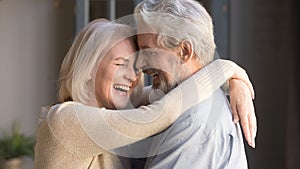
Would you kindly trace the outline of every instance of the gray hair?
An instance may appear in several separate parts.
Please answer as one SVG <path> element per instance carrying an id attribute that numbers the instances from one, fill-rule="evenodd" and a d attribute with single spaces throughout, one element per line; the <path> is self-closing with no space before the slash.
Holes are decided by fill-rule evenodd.
<path id="1" fill-rule="evenodd" d="M 136 33 L 134 29 L 126 25 L 110 22 L 104 19 L 98 19 L 91 22 L 86 26 L 80 32 L 75 39 L 71 47 L 65 57 L 61 66 L 59 78 L 59 86 L 58 101 L 63 102 L 71 100 L 80 102 L 88 105 L 92 105 L 96 106 L 97 104 L 95 96 L 94 84 L 95 82 L 95 77 L 99 63 L 112 47 L 121 41 L 130 37 L 134 37 Z"/>
<path id="2" fill-rule="evenodd" d="M 193 0 L 145 0 L 139 3 L 135 9 L 135 15 L 142 15 L 139 17 L 135 16 L 138 23 L 138 25 L 142 23 L 148 25 L 145 27 L 149 28 L 150 27 L 154 29 L 158 35 L 157 40 L 158 45 L 168 48 L 174 48 L 178 46 L 182 41 L 187 40 L 191 42 L 194 52 L 198 59 L 198 60 L 203 66 L 208 64 L 213 61 L 216 46 L 214 40 L 212 19 L 204 7 L 200 5 L 197 1 Z M 145 32 L 146 34 L 145 30 L 139 30 L 139 33 Z"/>

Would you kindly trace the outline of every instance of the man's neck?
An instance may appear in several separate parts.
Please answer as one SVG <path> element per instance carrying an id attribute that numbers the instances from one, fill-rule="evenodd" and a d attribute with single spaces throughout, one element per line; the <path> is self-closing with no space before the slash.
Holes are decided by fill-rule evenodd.
<path id="1" fill-rule="evenodd" d="M 184 68 L 185 70 L 183 75 L 182 76 L 182 81 L 183 81 L 190 77 L 197 72 L 203 68 L 203 67 L 199 62 L 194 59 L 193 59 L 189 60 L 189 61 L 185 63 L 185 68 Z"/>

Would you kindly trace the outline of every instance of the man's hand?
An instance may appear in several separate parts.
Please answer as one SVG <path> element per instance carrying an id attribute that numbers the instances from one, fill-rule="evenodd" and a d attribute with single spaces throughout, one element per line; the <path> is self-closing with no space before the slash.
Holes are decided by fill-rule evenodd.
<path id="1" fill-rule="evenodd" d="M 229 81 L 230 93 L 230 102 L 233 113 L 233 120 L 236 124 L 239 120 L 240 121 L 244 135 L 248 143 L 251 147 L 255 148 L 255 140 L 257 129 L 257 125 L 253 102 L 252 100 L 254 95 L 252 92 L 243 80 L 237 79 L 232 79 Z"/>

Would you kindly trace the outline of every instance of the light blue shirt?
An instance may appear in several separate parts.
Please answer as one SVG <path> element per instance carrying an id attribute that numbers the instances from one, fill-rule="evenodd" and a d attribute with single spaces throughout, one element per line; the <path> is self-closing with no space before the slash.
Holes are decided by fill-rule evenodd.
<path id="1" fill-rule="evenodd" d="M 169 128 L 160 134 L 152 138 L 153 140 L 151 145 L 149 154 L 154 156 L 148 158 L 146 164 L 145 168 L 156 169 L 181 169 L 185 168 L 192 169 L 244 169 L 248 168 L 241 130 L 239 124 L 234 124 L 232 120 L 232 114 L 226 97 L 221 89 L 218 89 L 210 98 L 188 110 Z"/>

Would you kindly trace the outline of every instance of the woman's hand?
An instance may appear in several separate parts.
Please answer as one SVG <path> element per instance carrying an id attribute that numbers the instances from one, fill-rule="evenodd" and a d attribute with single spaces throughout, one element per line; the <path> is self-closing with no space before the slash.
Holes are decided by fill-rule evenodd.
<path id="1" fill-rule="evenodd" d="M 230 102 L 233 113 L 233 120 L 235 124 L 239 121 L 240 121 L 244 135 L 248 143 L 251 147 L 255 148 L 255 140 L 257 129 L 257 125 L 253 102 L 252 100 L 254 97 L 254 91 L 252 85 L 249 80 L 247 75 L 245 75 L 242 71 L 242 74 L 240 74 L 235 77 L 237 79 L 231 79 L 229 80 L 230 96 Z M 244 82 L 247 81 L 248 85 Z M 249 89 L 249 85 L 251 85 L 250 87 Z M 242 75 L 242 77 L 239 76 Z"/>
<path id="2" fill-rule="evenodd" d="M 226 62 L 230 62 L 231 65 L 234 71 L 234 74 L 230 80 L 229 78 L 230 98 L 230 102 L 233 113 L 233 120 L 236 124 L 239 120 L 241 123 L 242 129 L 245 137 L 248 143 L 251 147 L 255 148 L 255 140 L 257 129 L 257 125 L 253 102 L 254 96 L 254 91 L 253 86 L 245 70 L 238 66 L 238 65 L 231 61 L 227 60 Z"/>
<path id="3" fill-rule="evenodd" d="M 244 135 L 248 143 L 251 147 L 255 148 L 255 140 L 257 129 L 257 125 L 256 118 L 254 110 L 253 100 L 255 96 L 253 86 L 245 70 L 233 62 L 228 60 L 222 60 L 222 62 L 227 62 L 227 64 L 230 64 L 234 72 L 233 76 L 229 79 L 229 84 L 230 102 L 233 113 L 233 120 L 235 124 L 239 121 L 240 121 Z"/>

